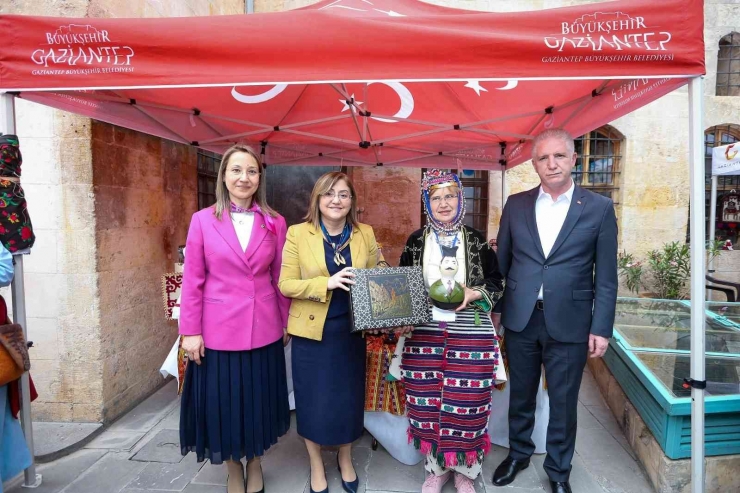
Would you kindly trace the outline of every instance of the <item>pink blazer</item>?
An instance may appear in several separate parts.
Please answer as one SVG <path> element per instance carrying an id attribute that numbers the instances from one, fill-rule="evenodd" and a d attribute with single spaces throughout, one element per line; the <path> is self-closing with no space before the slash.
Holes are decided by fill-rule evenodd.
<path id="1" fill-rule="evenodd" d="M 254 225 L 246 252 L 242 250 L 232 223 L 226 212 L 220 221 L 213 215 L 214 207 L 196 212 L 192 217 L 187 238 L 179 324 L 179 332 L 183 335 L 202 335 L 206 348 L 227 351 L 248 350 L 265 346 L 281 338 L 286 327 L 290 301 L 279 292 L 278 283 L 287 228 L 284 218 L 278 215 L 275 219 L 277 234 L 268 232 L 261 214 L 255 214 Z"/>

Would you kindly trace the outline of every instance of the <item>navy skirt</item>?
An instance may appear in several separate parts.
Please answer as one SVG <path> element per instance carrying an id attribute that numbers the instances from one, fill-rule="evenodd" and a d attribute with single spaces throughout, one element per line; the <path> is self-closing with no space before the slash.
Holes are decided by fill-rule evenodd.
<path id="1" fill-rule="evenodd" d="M 182 455 L 195 451 L 198 463 L 208 458 L 215 465 L 227 460 L 249 459 L 261 455 L 283 435 L 287 432 L 290 426 L 290 414 L 287 390 L 286 368 L 283 344 L 281 339 L 265 347 L 242 351 L 223 351 L 206 349 L 200 365 L 189 363 L 186 371 L 181 399 L 180 436 Z"/>
<path id="2" fill-rule="evenodd" d="M 292 337 L 292 371 L 296 404 L 297 431 L 299 435 L 321 445 L 343 445 L 357 440 L 363 432 L 365 390 L 366 344 L 361 335 L 350 333 L 351 322 L 348 314 L 326 320 L 321 341 L 298 337 Z"/>

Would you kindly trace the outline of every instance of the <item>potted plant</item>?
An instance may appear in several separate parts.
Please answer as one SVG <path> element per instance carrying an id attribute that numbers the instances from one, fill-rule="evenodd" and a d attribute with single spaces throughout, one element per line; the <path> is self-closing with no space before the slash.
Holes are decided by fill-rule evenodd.
<path id="1" fill-rule="evenodd" d="M 652 250 L 648 253 L 646 261 L 638 261 L 633 255 L 625 251 L 618 254 L 618 267 L 620 276 L 628 290 L 641 297 L 651 297 L 665 299 L 684 299 L 688 296 L 687 285 L 690 278 L 690 245 L 683 243 L 677 242 L 665 243 L 661 249 Z M 714 259 L 723 251 L 724 243 L 721 239 L 706 243 L 708 261 Z M 640 292 L 642 287 L 648 292 Z"/>

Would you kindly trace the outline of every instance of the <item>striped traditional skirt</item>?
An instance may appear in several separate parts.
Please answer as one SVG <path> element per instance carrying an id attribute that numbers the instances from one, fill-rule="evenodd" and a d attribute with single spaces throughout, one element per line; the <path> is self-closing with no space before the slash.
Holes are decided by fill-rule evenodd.
<path id="1" fill-rule="evenodd" d="M 457 313 L 455 322 L 432 322 L 415 328 L 411 337 L 406 340 L 403 351 L 401 371 L 405 385 L 409 423 L 408 436 L 418 450 L 425 454 L 434 456 L 440 466 L 448 468 L 458 466 L 480 464 L 491 446 L 487 428 L 491 405 L 491 391 L 496 384 L 506 379 L 497 336 L 488 314 L 472 308 Z"/>

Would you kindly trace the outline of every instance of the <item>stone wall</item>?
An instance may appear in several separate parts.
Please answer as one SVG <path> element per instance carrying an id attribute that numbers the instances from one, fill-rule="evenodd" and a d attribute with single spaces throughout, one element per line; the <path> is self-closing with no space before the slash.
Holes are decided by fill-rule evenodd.
<path id="1" fill-rule="evenodd" d="M 34 381 L 40 394 L 32 409 L 35 421 L 107 422 L 135 403 L 163 381 L 156 372 L 173 341 L 176 328 L 163 322 L 159 276 L 172 268 L 176 245 L 184 242 L 188 220 L 197 203 L 194 155 L 191 150 L 131 132 L 116 135 L 112 127 L 96 123 L 97 153 L 91 149 L 91 120 L 17 99 L 17 129 L 24 158 L 23 182 L 37 239 L 31 255 L 25 258 L 25 276 L 28 332 L 36 347 L 31 351 Z M 68 17 L 145 17 L 238 14 L 245 12 L 245 0 L 137 0 L 122 2 L 115 0 L 16 1 L 0 0 L 0 13 Z M 145 162 L 155 167 L 158 177 L 127 169 L 123 153 L 140 157 L 131 169 Z M 110 170 L 110 154 L 123 142 L 117 138 L 126 139 L 125 147 L 144 140 L 149 148 L 119 151 L 117 166 Z M 149 190 L 149 195 L 137 208 L 126 202 L 136 196 L 136 190 Z M 147 205 L 154 189 L 165 197 L 159 204 Z M 124 174 L 129 180 L 129 187 L 114 185 Z M 122 239 L 115 246 L 110 241 L 118 233 Z M 102 223 L 96 213 L 102 207 Z M 93 189 L 93 168 L 97 185 Z M 142 227 L 130 226 L 137 220 Z"/>
<path id="2" fill-rule="evenodd" d="M 103 123 L 94 122 L 92 136 L 94 191 L 96 211 L 96 254 L 99 277 L 100 317 L 100 339 L 102 374 L 101 418 L 108 423 L 136 404 L 164 382 L 158 372 L 176 337 L 176 323 L 164 320 L 160 275 L 172 271 L 177 257 L 177 246 L 185 243 L 190 218 L 197 208 L 197 157 L 193 148 Z M 87 15 L 91 17 L 169 17 L 241 14 L 245 12 L 245 0 L 134 0 L 123 2 L 116 0 L 90 0 Z"/>
<path id="3" fill-rule="evenodd" d="M 24 160 L 22 180 L 36 237 L 35 245 L 24 263 L 28 338 L 35 343 L 31 353 L 34 379 L 39 395 L 32 408 L 35 420 L 74 421 L 99 421 L 102 390 L 102 368 L 100 360 L 100 318 L 95 257 L 95 209 L 92 197 L 92 166 L 90 148 L 90 120 L 18 99 L 16 103 L 17 125 Z"/>
<path id="4" fill-rule="evenodd" d="M 34 380 L 39 396 L 32 406 L 33 419 L 45 421 L 100 421 L 101 415 L 99 403 L 102 393 L 99 334 L 99 307 L 96 289 L 94 211 L 92 196 L 92 167 L 90 151 L 90 120 L 18 99 L 16 103 L 16 132 L 20 138 L 23 160 L 22 180 L 36 237 L 32 253 L 24 258 L 27 325 L 29 339 L 35 343 L 31 352 Z M 88 0 L 21 2 L 0 0 L 0 13 L 57 16 L 85 16 Z M 10 310 L 10 292 L 5 293 Z"/>
<path id="5" fill-rule="evenodd" d="M 100 310 L 100 340 L 103 375 L 103 407 L 105 420 L 112 419 L 163 383 L 158 371 L 176 338 L 177 324 L 165 321 L 161 291 L 161 274 L 173 271 L 177 256 L 177 246 L 185 243 L 190 218 L 197 208 L 197 165 L 196 149 L 104 123 L 94 121 L 92 131 L 93 177 L 96 217 L 97 268 L 99 276 Z"/>
<path id="6" fill-rule="evenodd" d="M 358 167 L 349 169 L 358 197 L 358 206 L 360 210 L 360 221 L 373 226 L 377 241 L 381 243 L 384 257 L 390 265 L 397 266 L 404 246 L 409 235 L 421 226 L 421 209 L 420 190 L 421 170 L 414 168 L 372 168 Z"/>

